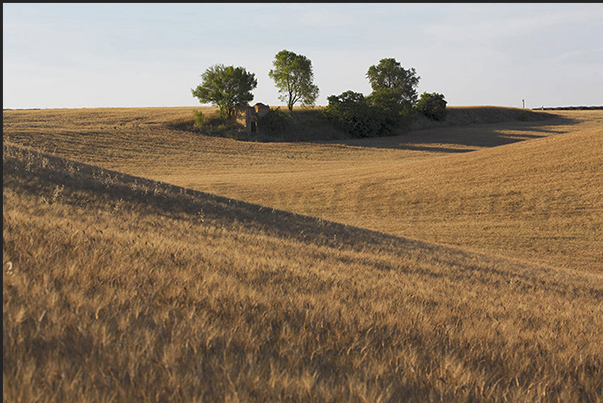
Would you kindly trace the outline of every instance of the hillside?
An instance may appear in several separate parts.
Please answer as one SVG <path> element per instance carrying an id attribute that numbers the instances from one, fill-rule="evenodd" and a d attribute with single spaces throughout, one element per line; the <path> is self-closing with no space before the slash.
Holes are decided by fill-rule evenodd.
<path id="1" fill-rule="evenodd" d="M 530 130 L 515 128 L 498 129 L 499 135 L 527 139 L 478 149 L 474 152 L 459 152 L 468 145 L 444 146 L 426 141 L 409 145 L 427 151 L 434 150 L 447 155 L 412 160 L 405 158 L 335 171 L 314 172 L 299 179 L 282 182 L 278 176 L 270 183 L 269 190 L 262 195 L 252 178 L 238 181 L 238 197 L 279 207 L 288 205 L 280 200 L 270 201 L 273 194 L 289 195 L 287 201 L 295 205 L 296 211 L 382 231 L 426 240 L 491 250 L 497 253 L 531 259 L 569 268 L 603 272 L 603 162 L 603 124 L 585 124 L 581 127 L 559 126 L 534 127 Z M 294 204 L 293 200 L 303 200 L 309 189 L 323 202 Z M 461 140 L 463 134 L 450 130 L 449 135 Z M 385 143 L 394 139 L 380 139 L 381 147 Z M 417 133 L 415 137 L 427 136 L 432 133 Z"/>
<path id="2" fill-rule="evenodd" d="M 603 203 L 602 199 L 603 111 L 551 111 L 557 117 L 551 119 L 511 120 L 523 111 L 512 108 L 467 107 L 451 109 L 459 125 L 418 130 L 388 138 L 292 143 L 259 143 L 201 136 L 183 129 L 192 118 L 192 108 L 126 108 L 82 110 L 4 111 L 4 142 L 29 146 L 80 161 L 197 190 L 400 236 L 408 236 L 426 241 L 460 246 L 576 270 L 603 273 Z"/>
<path id="3" fill-rule="evenodd" d="M 603 393 L 603 328 L 592 323 L 602 323 L 603 280 L 600 274 L 579 273 L 422 242 L 280 211 L 127 175 L 5 144 L 3 150 L 3 401 L 310 401 L 558 401 L 597 401 Z"/>

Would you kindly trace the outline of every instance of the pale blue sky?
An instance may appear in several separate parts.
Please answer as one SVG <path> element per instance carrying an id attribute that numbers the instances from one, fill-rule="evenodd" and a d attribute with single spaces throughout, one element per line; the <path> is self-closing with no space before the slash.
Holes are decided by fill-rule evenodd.
<path id="1" fill-rule="evenodd" d="M 366 77 L 367 69 L 383 58 L 394 58 L 406 68 L 414 67 L 420 77 L 418 91 L 443 93 L 450 106 L 476 105 L 521 106 L 524 98 L 527 107 L 554 106 L 603 105 L 603 5 L 599 3 L 511 3 L 468 3 L 446 4 L 424 3 L 267 3 L 71 4 L 3 4 L 3 108 L 55 108 L 163 106 L 200 106 L 190 91 L 200 83 L 200 75 L 213 64 L 241 66 L 254 73 L 258 82 L 253 101 L 283 106 L 273 82 L 268 76 L 275 54 L 284 49 L 307 56 L 312 62 L 320 94 L 316 104 L 326 106 L 328 96 L 351 90 L 368 95 L 371 90 Z"/>

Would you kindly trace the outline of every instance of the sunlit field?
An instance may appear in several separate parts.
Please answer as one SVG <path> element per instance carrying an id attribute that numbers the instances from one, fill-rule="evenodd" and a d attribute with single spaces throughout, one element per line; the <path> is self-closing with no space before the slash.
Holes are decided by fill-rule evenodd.
<path id="1" fill-rule="evenodd" d="M 466 247 L 567 268 L 601 273 L 603 269 L 603 168 L 603 111 L 564 111 L 530 112 L 556 115 L 555 119 L 486 123 L 417 130 L 393 137 L 324 142 L 285 143 L 257 143 L 202 136 L 186 129 L 195 109 L 209 113 L 216 108 L 117 108 L 4 112 L 4 141 L 30 146 L 68 158 L 193 189 L 347 224 L 427 241 Z M 513 108 L 461 107 L 451 108 L 451 120 L 494 121 L 497 116 L 508 117 Z"/>
<path id="2" fill-rule="evenodd" d="M 553 111 L 553 118 L 490 122 L 426 128 L 387 138 L 293 143 L 240 141 L 200 135 L 189 128 L 194 108 L 120 108 L 106 109 L 4 111 L 3 160 L 3 401 L 164 401 L 487 402 L 599 402 L 603 400 L 603 322 L 603 111 Z M 455 117 L 480 113 L 459 107 Z"/>

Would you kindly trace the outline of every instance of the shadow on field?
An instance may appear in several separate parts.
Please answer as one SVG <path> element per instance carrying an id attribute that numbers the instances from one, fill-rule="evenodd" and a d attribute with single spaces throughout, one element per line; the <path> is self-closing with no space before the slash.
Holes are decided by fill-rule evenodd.
<path id="1" fill-rule="evenodd" d="M 445 153 L 463 153 L 477 150 L 481 148 L 493 147 L 564 133 L 562 126 L 576 124 L 578 120 L 549 115 L 545 119 L 529 121 L 505 121 L 493 123 L 471 123 L 466 125 L 452 126 L 445 126 L 409 131 L 395 136 L 387 137 L 337 140 L 327 141 L 320 143 L 335 144 L 374 148 L 384 148 Z"/>
<path id="2" fill-rule="evenodd" d="M 19 193 L 40 197 L 50 204 L 60 192 L 63 203 L 83 207 L 88 210 L 105 209 L 121 204 L 123 210 L 127 204 L 132 208 L 144 208 L 148 212 L 180 219 L 197 221 L 223 228 L 240 230 L 242 225 L 248 231 L 254 231 L 285 239 L 291 239 L 320 246 L 335 247 L 346 247 L 360 249 L 367 245 L 388 245 L 395 244 L 400 248 L 415 248 L 440 249 L 445 247 L 416 240 L 409 239 L 267 207 L 131 175 L 13 145 L 3 144 L 3 186 Z"/>
<path id="3" fill-rule="evenodd" d="M 97 211 L 109 210 L 116 214 L 128 214 L 136 212 L 151 216 L 157 215 L 243 234 L 260 234 L 315 246 L 360 252 L 389 253 L 401 256 L 423 256 L 428 265 L 402 268 L 396 265 L 380 264 L 380 270 L 409 270 L 430 277 L 446 277 L 439 269 L 433 270 L 428 267 L 455 266 L 455 278 L 480 276 L 483 282 L 499 284 L 499 279 L 488 277 L 492 274 L 508 276 L 508 272 L 497 268 L 498 264 L 510 265 L 519 270 L 510 275 L 517 280 L 531 281 L 531 275 L 522 270 L 533 264 L 508 259 L 501 256 L 489 255 L 452 246 L 426 242 L 421 240 L 398 236 L 258 205 L 131 175 L 13 145 L 3 144 L 3 188 L 14 193 L 34 196 L 47 204 L 60 203 L 77 207 L 85 214 L 93 214 Z M 546 266 L 538 265 L 539 270 L 532 272 L 540 279 Z M 601 298 L 601 291 L 593 288 L 592 293 L 596 298 Z"/>

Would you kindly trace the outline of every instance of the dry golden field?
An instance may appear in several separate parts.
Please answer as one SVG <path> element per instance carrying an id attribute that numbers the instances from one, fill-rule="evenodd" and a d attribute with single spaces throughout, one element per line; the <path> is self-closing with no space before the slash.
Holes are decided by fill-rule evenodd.
<path id="1" fill-rule="evenodd" d="M 206 137 L 181 129 L 186 122 L 191 122 L 193 109 L 200 109 L 207 113 L 215 108 L 123 108 L 28 111 L 4 111 L 4 141 L 33 147 L 68 158 L 193 189 L 347 224 L 427 241 L 466 247 L 571 269 L 603 273 L 603 111 L 548 111 L 543 113 L 557 115 L 555 119 L 489 123 L 418 130 L 395 137 L 332 142 L 276 143 L 241 142 L 229 139 Z M 449 108 L 459 119 L 485 121 L 513 112 L 514 108 Z"/>
<path id="2" fill-rule="evenodd" d="M 185 130 L 194 108 L 116 108 L 83 110 L 4 111 L 3 160 L 3 401 L 162 401 L 489 402 L 603 402 L 603 331 L 602 201 L 603 111 L 555 111 L 556 118 L 539 121 L 514 121 L 425 129 L 390 138 L 313 143 L 258 143 L 206 137 Z"/>

